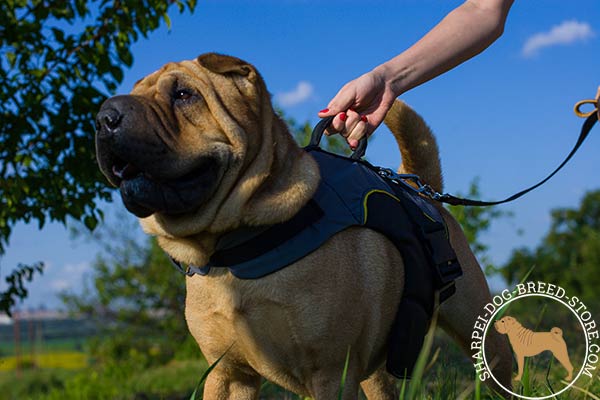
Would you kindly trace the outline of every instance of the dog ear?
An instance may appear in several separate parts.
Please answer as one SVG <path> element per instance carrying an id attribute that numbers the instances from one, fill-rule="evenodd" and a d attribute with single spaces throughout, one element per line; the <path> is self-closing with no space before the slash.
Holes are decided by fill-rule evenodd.
<path id="1" fill-rule="evenodd" d="M 214 53 L 206 53 L 198 57 L 197 61 L 200 65 L 214 73 L 226 75 L 236 75 L 244 77 L 250 80 L 254 80 L 257 74 L 257 73 L 254 67 L 248 63 L 235 57 Z"/>

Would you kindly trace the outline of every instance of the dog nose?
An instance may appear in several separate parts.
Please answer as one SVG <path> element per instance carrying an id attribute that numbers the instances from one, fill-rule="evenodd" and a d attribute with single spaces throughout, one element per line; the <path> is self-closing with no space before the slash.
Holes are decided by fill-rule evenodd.
<path id="1" fill-rule="evenodd" d="M 105 109 L 102 109 L 98 114 L 96 118 L 96 126 L 97 134 L 101 137 L 110 137 L 119 126 L 121 122 L 122 118 L 122 114 L 117 110 L 113 108 L 109 108 Z"/>

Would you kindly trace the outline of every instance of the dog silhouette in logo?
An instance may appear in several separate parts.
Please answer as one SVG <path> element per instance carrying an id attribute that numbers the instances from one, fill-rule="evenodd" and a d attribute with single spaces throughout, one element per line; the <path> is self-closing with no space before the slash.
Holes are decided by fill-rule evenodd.
<path id="1" fill-rule="evenodd" d="M 513 317 L 507 316 L 495 321 L 494 326 L 497 331 L 502 334 L 507 334 L 518 364 L 518 373 L 514 380 L 520 381 L 522 376 L 524 363 L 524 358 L 534 356 L 546 350 L 550 351 L 554 356 L 563 366 L 567 370 L 568 374 L 565 379 L 569 382 L 572 378 L 573 366 L 571 364 L 567 350 L 567 346 L 563 338 L 562 331 L 559 327 L 554 327 L 548 332 L 535 332 L 526 328 Z"/>

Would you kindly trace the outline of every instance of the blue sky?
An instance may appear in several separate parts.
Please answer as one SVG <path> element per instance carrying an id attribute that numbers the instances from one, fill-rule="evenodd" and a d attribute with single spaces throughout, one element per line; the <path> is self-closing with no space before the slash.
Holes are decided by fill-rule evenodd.
<path id="1" fill-rule="evenodd" d="M 540 180 L 558 165 L 576 140 L 582 121 L 574 116 L 572 108 L 575 101 L 593 97 L 600 82 L 600 3 L 596 0 L 574 1 L 554 0 L 536 1 L 516 0 L 508 19 L 504 35 L 484 53 L 442 76 L 401 96 L 425 118 L 438 137 L 447 192 L 464 192 L 477 176 L 485 199 L 501 199 Z M 193 58 L 202 53 L 214 51 L 246 59 L 260 70 L 276 103 L 298 121 L 317 121 L 316 115 L 344 83 L 394 56 L 415 42 L 462 1 L 404 0 L 345 1 L 261 0 L 199 1 L 194 15 L 171 13 L 171 30 L 164 27 L 133 46 L 134 66 L 126 72 L 119 93 L 127 93 L 136 81 L 167 62 Z M 548 183 L 525 197 L 501 208 L 514 212 L 514 218 L 496 223 L 485 239 L 490 246 L 492 259 L 499 263 L 505 261 L 514 247 L 536 245 L 549 227 L 551 208 L 575 207 L 586 191 L 600 188 L 599 166 L 600 130 L 597 126 L 574 159 Z M 99 248 L 92 243 L 70 240 L 67 229 L 51 223 L 40 232 L 36 226 L 20 225 L 15 229 L 6 253 L 0 261 L 2 276 L 19 262 L 46 261 L 47 271 L 30 285 L 31 295 L 23 306 L 60 305 L 54 293 L 62 289 L 78 290 Z M 399 165 L 399 153 L 391 135 L 382 127 L 375 134 L 367 153 L 371 162 L 392 167 Z M 109 215 L 122 207 L 119 201 L 106 206 Z M 164 273 L 173 273 L 168 265 Z"/>

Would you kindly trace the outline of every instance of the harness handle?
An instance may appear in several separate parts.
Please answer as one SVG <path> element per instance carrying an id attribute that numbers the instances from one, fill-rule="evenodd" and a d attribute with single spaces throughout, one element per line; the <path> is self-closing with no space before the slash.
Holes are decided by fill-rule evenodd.
<path id="1" fill-rule="evenodd" d="M 324 118 L 320 120 L 313 130 L 310 141 L 308 147 L 318 147 L 325 130 L 332 122 L 335 116 L 330 116 Z M 359 141 L 358 145 L 350 157 L 353 160 L 357 161 L 364 157 L 366 152 L 367 146 L 367 137 L 363 136 Z"/>

